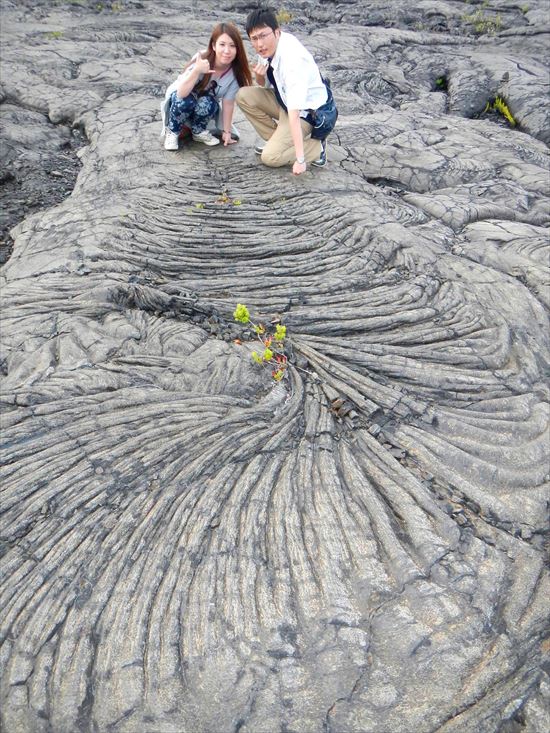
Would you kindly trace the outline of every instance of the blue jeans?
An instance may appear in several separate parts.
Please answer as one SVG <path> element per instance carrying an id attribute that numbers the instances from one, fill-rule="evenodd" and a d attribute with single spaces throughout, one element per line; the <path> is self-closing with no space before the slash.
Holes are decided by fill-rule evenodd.
<path id="1" fill-rule="evenodd" d="M 170 130 L 175 133 L 179 133 L 185 124 L 190 127 L 193 134 L 198 134 L 206 130 L 209 120 L 215 117 L 219 111 L 219 104 L 215 98 L 209 94 L 199 97 L 192 93 L 186 97 L 181 99 L 177 97 L 175 90 L 170 97 L 169 119 L 168 126 Z"/>

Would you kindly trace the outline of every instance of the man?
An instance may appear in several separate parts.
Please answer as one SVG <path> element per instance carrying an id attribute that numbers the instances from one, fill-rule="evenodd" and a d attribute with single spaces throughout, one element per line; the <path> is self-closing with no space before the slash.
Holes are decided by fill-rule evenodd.
<path id="1" fill-rule="evenodd" d="M 328 93 L 319 70 L 312 56 L 296 37 L 281 30 L 274 12 L 268 8 L 259 8 L 249 13 L 246 23 L 246 32 L 259 56 L 257 64 L 253 68 L 258 86 L 242 87 L 237 94 L 236 101 L 261 138 L 267 141 L 265 145 L 254 148 L 266 166 L 275 167 L 291 164 L 294 176 L 306 172 L 308 162 L 319 167 L 326 165 L 326 142 L 311 138 L 312 125 L 305 119 L 310 110 L 316 110 L 327 101 Z"/>

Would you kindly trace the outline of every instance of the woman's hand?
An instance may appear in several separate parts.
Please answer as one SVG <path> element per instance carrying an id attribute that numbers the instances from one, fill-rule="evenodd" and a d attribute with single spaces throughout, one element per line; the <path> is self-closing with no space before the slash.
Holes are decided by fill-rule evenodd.
<path id="1" fill-rule="evenodd" d="M 293 167 L 292 171 L 293 175 L 298 175 L 302 174 L 306 172 L 307 166 L 305 161 L 301 163 L 296 160 L 293 165 Z"/>
<path id="2" fill-rule="evenodd" d="M 214 70 L 211 69 L 209 62 L 207 58 L 201 58 L 196 61 L 195 66 L 195 70 L 200 74 L 205 74 L 214 73 Z"/>
<path id="3" fill-rule="evenodd" d="M 222 99 L 222 121 L 223 125 L 221 139 L 225 147 L 236 142 L 231 135 L 232 123 L 235 104 L 234 100 Z"/>
<path id="4" fill-rule="evenodd" d="M 210 65 L 207 59 L 203 59 L 200 51 L 192 57 L 190 64 L 183 72 L 179 79 L 181 80 L 176 90 L 178 98 L 182 99 L 188 96 L 192 91 L 200 76 L 204 74 L 211 74 L 215 71 L 210 69 Z"/>
<path id="5" fill-rule="evenodd" d="M 222 133 L 222 139 L 224 146 L 227 146 L 236 143 L 237 141 L 233 139 L 230 131 L 225 131 L 225 129 Z"/>

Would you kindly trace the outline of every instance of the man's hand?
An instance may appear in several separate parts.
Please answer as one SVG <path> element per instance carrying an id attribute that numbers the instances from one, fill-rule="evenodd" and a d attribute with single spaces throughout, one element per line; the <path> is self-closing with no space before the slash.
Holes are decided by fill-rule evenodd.
<path id="1" fill-rule="evenodd" d="M 299 161 L 295 161 L 293 165 L 293 167 L 292 171 L 293 175 L 298 175 L 302 174 L 306 172 L 307 166 L 305 161 L 302 163 L 297 162 Z"/>
<path id="2" fill-rule="evenodd" d="M 299 109 L 288 109 L 288 116 L 291 135 L 295 150 L 296 159 L 293 165 L 292 171 L 293 175 L 301 175 L 306 171 L 306 167 L 304 151 L 303 135 L 301 126 L 300 113 Z M 303 162 L 299 162 L 301 159 Z"/>
<path id="3" fill-rule="evenodd" d="M 255 76 L 256 83 L 260 86 L 265 86 L 265 82 L 267 69 L 267 65 L 259 61 L 253 68 Z"/>

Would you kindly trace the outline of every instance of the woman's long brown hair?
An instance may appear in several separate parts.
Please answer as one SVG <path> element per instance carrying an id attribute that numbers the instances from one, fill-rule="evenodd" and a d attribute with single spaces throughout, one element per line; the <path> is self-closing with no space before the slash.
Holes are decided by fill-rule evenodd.
<path id="1" fill-rule="evenodd" d="M 245 49 L 238 28 L 232 22 L 227 22 L 216 25 L 212 32 L 206 53 L 202 53 L 202 57 L 208 59 L 211 68 L 214 69 L 215 59 L 215 53 L 214 46 L 219 37 L 223 34 L 227 34 L 235 44 L 237 51 L 236 56 L 232 63 L 232 68 L 236 79 L 240 87 L 252 85 L 252 78 Z M 206 88 L 210 81 L 211 76 L 207 73 L 195 88 L 200 91 Z M 189 63 L 185 68 L 191 64 Z"/>

